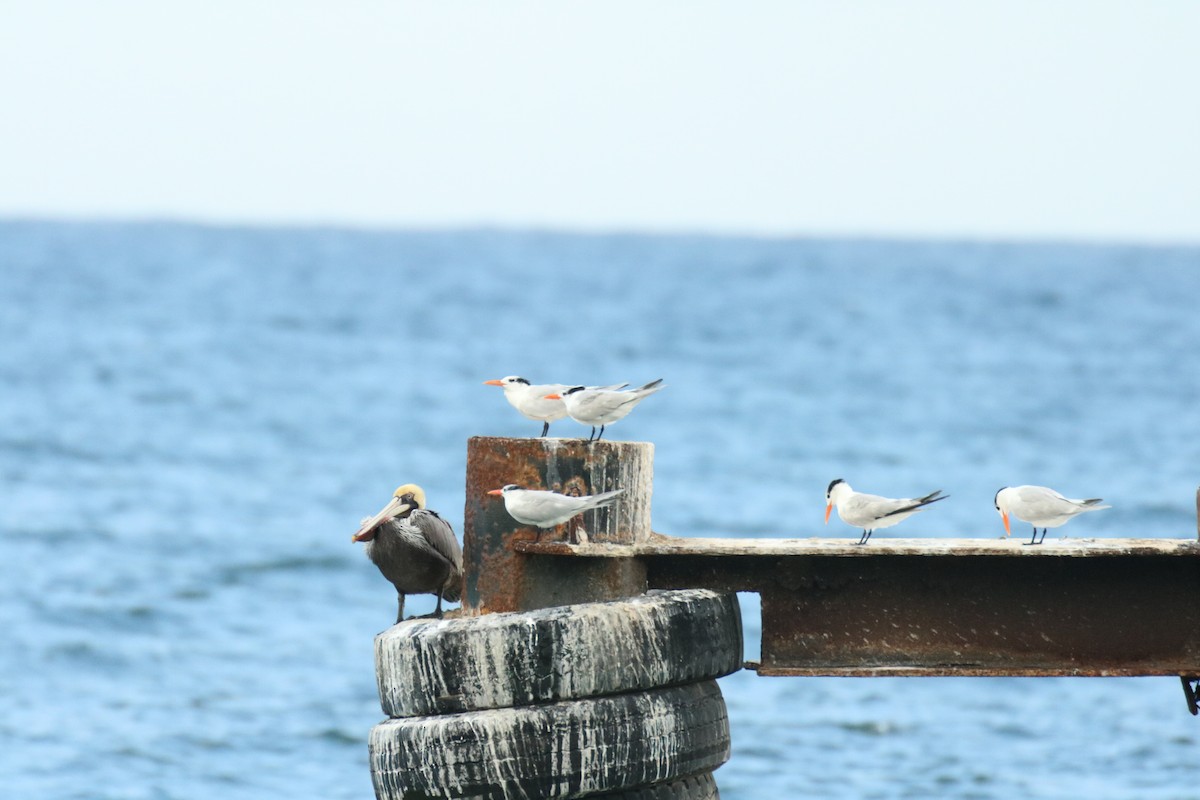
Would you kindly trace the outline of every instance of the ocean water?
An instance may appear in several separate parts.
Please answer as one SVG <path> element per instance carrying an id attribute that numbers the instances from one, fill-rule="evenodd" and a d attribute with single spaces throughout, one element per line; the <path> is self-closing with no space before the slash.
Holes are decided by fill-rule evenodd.
<path id="1" fill-rule="evenodd" d="M 899 496 L 945 489 L 953 498 L 880 536 L 998 536 L 1002 528 L 991 499 L 1002 484 L 1045 483 L 1074 496 L 1102 496 L 1114 507 L 1063 528 L 1070 536 L 1196 537 L 1195 489 L 1200 481 L 1200 249 L 1093 245 L 756 239 L 480 231 L 392 232 L 0 221 L 0 604 L 0 795 L 10 799 L 370 798 L 366 735 L 378 719 L 371 638 L 393 620 L 395 594 L 348 536 L 402 482 L 416 481 L 461 534 L 466 439 L 472 435 L 537 435 L 541 425 L 520 418 L 484 380 L 518 373 L 542 382 L 639 383 L 662 377 L 668 386 L 606 435 L 656 443 L 654 529 L 677 536 L 858 536 L 835 519 L 822 526 L 824 487 L 837 476 L 864 490 Z M 770 679 L 743 672 L 722 681 L 732 718 L 734 758 L 717 773 L 724 798 L 1200 798 L 1200 721 L 1188 715 L 1176 679 Z M 744 596 L 749 656 L 758 648 L 755 598 Z M 551 434 L 587 434 L 566 419 Z M 432 598 L 412 598 L 410 612 L 430 611 Z"/>

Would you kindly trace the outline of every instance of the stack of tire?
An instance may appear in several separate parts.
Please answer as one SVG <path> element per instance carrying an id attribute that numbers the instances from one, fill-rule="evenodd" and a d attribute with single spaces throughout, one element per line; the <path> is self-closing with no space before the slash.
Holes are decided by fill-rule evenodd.
<path id="1" fill-rule="evenodd" d="M 736 595 L 704 590 L 658 591 L 627 600 L 571 605 L 534 611 L 403 622 L 376 637 L 376 667 L 382 708 L 389 718 L 373 728 L 369 741 L 372 778 L 378 800 L 549 798 L 591 798 L 611 800 L 714 800 L 719 797 L 711 772 L 729 759 L 730 745 L 727 711 L 715 679 L 742 667 L 742 630 Z"/>

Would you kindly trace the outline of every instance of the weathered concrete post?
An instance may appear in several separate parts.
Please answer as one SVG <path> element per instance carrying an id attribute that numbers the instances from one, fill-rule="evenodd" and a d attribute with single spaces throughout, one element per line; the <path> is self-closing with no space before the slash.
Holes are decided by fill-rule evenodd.
<path id="1" fill-rule="evenodd" d="M 580 602 L 593 602 L 634 596 L 646 590 L 646 569 L 639 559 L 566 559 L 517 553 L 510 548 L 513 541 L 563 539 L 601 543 L 633 544 L 649 540 L 653 466 L 653 444 L 638 442 L 588 442 L 577 439 L 473 437 L 468 442 L 464 528 L 465 590 L 461 605 L 467 614 L 528 610 Z M 515 521 L 506 511 L 503 500 L 486 492 L 513 483 L 529 489 L 546 489 L 578 496 L 620 489 L 625 491 L 612 507 L 597 509 L 554 529 L 542 531 Z"/>

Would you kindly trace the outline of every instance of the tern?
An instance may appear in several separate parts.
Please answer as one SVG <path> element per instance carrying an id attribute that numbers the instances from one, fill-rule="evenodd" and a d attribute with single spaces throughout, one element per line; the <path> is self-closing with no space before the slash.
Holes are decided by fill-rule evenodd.
<path id="1" fill-rule="evenodd" d="M 438 599 L 435 616 L 442 616 L 442 600 L 458 601 L 461 593 L 462 567 L 462 551 L 450 525 L 435 512 L 427 509 L 424 490 L 414 484 L 406 484 L 397 488 L 391 500 L 374 516 L 364 520 L 351 541 L 365 542 L 365 553 L 397 590 L 398 596 L 397 624 L 403 620 L 405 597 L 410 594 L 435 594 Z"/>
<path id="2" fill-rule="evenodd" d="M 550 422 L 559 420 L 567 416 L 566 406 L 561 399 L 548 399 L 548 395 L 559 394 L 572 387 L 567 384 L 532 384 L 525 378 L 518 376 L 507 376 L 501 379 L 484 381 L 484 385 L 490 385 L 503 387 L 506 400 L 527 419 L 544 422 L 541 437 L 547 436 Z M 611 390 L 623 388 L 629 384 L 619 384 L 600 388 Z"/>
<path id="3" fill-rule="evenodd" d="M 541 528 L 553 528 L 586 511 L 610 505 L 625 490 L 621 489 L 588 496 L 574 497 L 551 491 L 526 489 L 514 484 L 509 484 L 500 489 L 488 491 L 487 495 L 502 496 L 508 513 L 519 522 Z"/>
<path id="4" fill-rule="evenodd" d="M 588 440 L 600 441 L 606 425 L 624 418 L 644 398 L 662 389 L 662 379 L 658 379 L 636 389 L 625 391 L 620 391 L 609 388 L 592 388 L 577 386 L 545 396 L 551 400 L 560 399 L 564 402 L 567 414 L 575 421 L 593 428 Z M 599 435 L 595 432 L 598 425 L 600 429 Z"/>
<path id="5" fill-rule="evenodd" d="M 1005 539 L 1011 534 L 1009 516 L 1013 516 L 1033 525 L 1033 534 L 1028 546 L 1043 543 L 1048 528 L 1061 526 L 1075 516 L 1087 512 L 1111 508 L 1107 505 L 1099 505 L 1101 498 L 1083 499 L 1070 499 L 1047 487 L 1025 485 L 1001 488 L 995 495 L 994 504 L 1002 518 L 1005 529 Z M 1038 527 L 1042 528 L 1041 539 L 1037 535 Z"/>
<path id="6" fill-rule="evenodd" d="M 824 518 L 827 525 L 832 509 L 836 506 L 840 517 L 845 523 L 863 530 L 859 545 L 865 544 L 875 530 L 892 526 L 933 503 L 948 498 L 939 490 L 920 498 L 896 499 L 856 492 L 842 479 L 835 479 L 829 484 L 826 495 L 827 504 Z"/>

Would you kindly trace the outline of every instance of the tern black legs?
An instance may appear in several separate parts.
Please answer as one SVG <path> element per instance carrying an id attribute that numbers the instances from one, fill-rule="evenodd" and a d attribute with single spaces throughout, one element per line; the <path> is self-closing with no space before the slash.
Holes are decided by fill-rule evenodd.
<path id="1" fill-rule="evenodd" d="M 1038 529 L 1034 526 L 1032 536 L 1030 542 L 1023 544 L 1028 545 L 1038 545 L 1042 543 L 1048 530 L 1047 528 L 1043 528 L 1040 540 L 1037 535 Z"/>
<path id="2" fill-rule="evenodd" d="M 541 436 L 543 438 L 547 436 L 549 428 L 549 422 L 544 420 L 543 429 Z"/>
<path id="3" fill-rule="evenodd" d="M 596 434 L 596 430 L 595 426 L 592 426 L 591 433 L 589 436 L 587 441 L 599 441 L 603 434 L 605 427 L 604 425 L 601 425 L 599 435 Z"/>
<path id="4" fill-rule="evenodd" d="M 868 541 L 870 537 L 874 530 L 869 529 L 865 529 L 858 543 L 860 545 L 865 545 Z"/>

